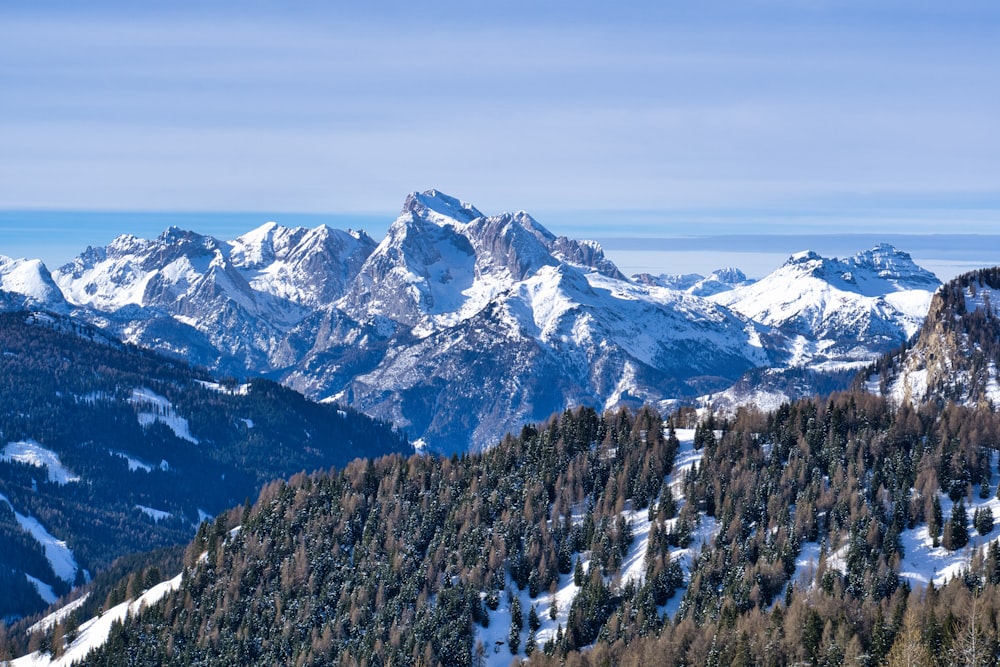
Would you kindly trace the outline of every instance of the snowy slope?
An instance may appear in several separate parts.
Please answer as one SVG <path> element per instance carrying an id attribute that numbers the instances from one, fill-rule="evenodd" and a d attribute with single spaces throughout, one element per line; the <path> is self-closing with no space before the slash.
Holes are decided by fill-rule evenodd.
<path id="1" fill-rule="evenodd" d="M 46 557 L 49 561 L 55 574 L 64 581 L 71 583 L 75 581 L 78 567 L 73 553 L 64 540 L 59 539 L 49 533 L 46 529 L 36 518 L 20 514 L 3 494 L 0 494 L 0 502 L 6 503 L 14 512 L 17 521 L 21 528 L 32 535 L 43 548 Z"/>
<path id="2" fill-rule="evenodd" d="M 13 293 L 27 298 L 27 303 L 34 307 L 43 308 L 60 312 L 67 312 L 69 308 L 60 290 L 49 271 L 40 260 L 14 259 L 0 255 L 0 290 Z"/>
<path id="3" fill-rule="evenodd" d="M 155 603 L 171 592 L 178 589 L 183 575 L 178 575 L 172 579 L 161 583 L 149 589 L 137 599 L 124 602 L 81 624 L 74 640 L 69 644 L 61 657 L 55 659 L 48 653 L 35 652 L 12 661 L 11 665 L 15 667 L 62 667 L 71 665 L 86 656 L 92 649 L 102 645 L 106 642 L 114 623 L 123 621 L 127 616 L 136 614 L 142 609 Z M 72 612 L 62 609 L 64 615 Z M 78 601 L 70 605 L 82 603 Z"/>

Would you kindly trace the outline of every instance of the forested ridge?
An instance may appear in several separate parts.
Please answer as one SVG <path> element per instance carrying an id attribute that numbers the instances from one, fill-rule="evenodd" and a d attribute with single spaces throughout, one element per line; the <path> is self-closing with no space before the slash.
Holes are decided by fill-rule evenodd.
<path id="1" fill-rule="evenodd" d="M 188 542 L 203 513 L 213 515 L 257 495 L 261 487 L 274 477 L 344 465 L 356 456 L 376 456 L 395 451 L 412 451 L 402 435 L 386 424 L 337 405 L 315 403 L 274 382 L 257 378 L 243 385 L 232 379 L 218 382 L 202 369 L 118 342 L 95 329 L 58 316 L 17 312 L 0 314 L 0 454 L 12 442 L 57 454 L 59 462 L 79 480 L 66 483 L 51 479 L 50 470 L 11 458 L 0 459 L 0 507 L 0 618 L 14 618 L 39 611 L 45 606 L 25 573 L 51 585 L 57 595 L 67 593 L 71 584 L 85 582 L 84 569 L 95 575 L 121 555 Z M 16 522 L 14 511 L 39 521 L 52 535 L 67 542 L 79 565 L 76 582 L 57 578 L 39 543 Z M 177 423 L 189 430 L 178 435 Z M 153 517 L 144 507 L 163 513 Z"/>
<path id="2" fill-rule="evenodd" d="M 916 337 L 898 349 L 882 357 L 857 378 L 856 383 L 860 384 L 875 378 L 881 393 L 887 393 L 893 380 L 902 372 L 919 370 L 927 372 L 928 395 L 916 398 L 936 401 L 943 405 L 949 401 L 971 404 L 996 409 L 995 385 L 1000 358 L 1000 321 L 996 291 L 1000 289 L 1000 267 L 980 269 L 958 276 L 940 288 L 933 298 L 929 313 Z"/>
<path id="3" fill-rule="evenodd" d="M 994 496 L 998 419 L 992 412 L 949 405 L 894 408 L 882 398 L 858 392 L 786 404 L 770 415 L 747 409 L 730 418 L 698 419 L 688 410 L 663 418 L 649 409 L 598 414 L 588 409 L 571 410 L 504 440 L 486 453 L 451 457 L 393 455 L 267 485 L 257 499 L 205 524 L 187 550 L 181 589 L 114 629 L 109 640 L 85 664 L 157 664 L 474 665 L 524 659 L 543 664 L 772 665 L 995 664 L 998 656 L 997 613 L 1000 606 L 1000 551 L 995 543 L 975 551 L 996 535 L 991 512 L 969 509 Z M 899 570 L 912 531 L 924 531 L 940 549 L 968 555 L 967 566 L 941 587 L 923 583 Z M 623 577 L 624 560 L 635 551 L 637 516 L 648 520 L 639 578 Z M 694 464 L 675 470 L 680 427 L 693 428 Z M 551 591 L 571 585 L 573 600 L 546 607 Z M 502 622 L 503 645 L 484 645 L 484 636 Z M 804 567 L 800 556 L 809 548 L 818 556 Z M 538 628 L 559 620 L 555 634 Z"/>

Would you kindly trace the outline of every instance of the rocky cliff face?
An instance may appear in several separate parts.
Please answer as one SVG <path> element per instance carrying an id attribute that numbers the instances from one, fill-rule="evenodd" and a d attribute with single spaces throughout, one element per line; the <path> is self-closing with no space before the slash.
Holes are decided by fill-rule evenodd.
<path id="1" fill-rule="evenodd" d="M 910 345 L 882 359 L 877 365 L 868 382 L 869 389 L 893 396 L 897 401 L 918 404 L 928 401 L 951 401 L 962 404 L 996 406 L 1000 401 L 1000 383 L 997 368 L 1000 357 L 1000 320 L 996 306 L 1000 300 L 1000 269 L 985 269 L 960 276 L 946 284 L 934 297 L 927 317 L 916 340 Z"/>
<path id="2" fill-rule="evenodd" d="M 627 282 L 596 244 L 555 237 L 524 212 L 489 217 L 454 199 L 433 191 L 411 195 L 386 237 L 368 259 L 346 295 L 326 310 L 315 345 L 285 378 L 292 386 L 347 402 L 369 412 L 384 416 L 438 448 L 486 447 L 505 432 L 569 406 L 584 404 L 606 407 L 695 394 L 727 385 L 749 368 L 770 361 L 753 323 L 699 298 Z"/>

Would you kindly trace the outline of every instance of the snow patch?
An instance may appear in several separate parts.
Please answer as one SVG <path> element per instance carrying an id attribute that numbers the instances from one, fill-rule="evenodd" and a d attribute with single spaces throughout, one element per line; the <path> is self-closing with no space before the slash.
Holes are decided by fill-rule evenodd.
<path id="1" fill-rule="evenodd" d="M 59 599 L 50 585 L 26 573 L 25 574 L 26 578 L 35 588 L 40 596 L 46 604 L 53 604 Z"/>
<path id="2" fill-rule="evenodd" d="M 72 482 L 80 482 L 80 477 L 74 474 L 63 465 L 55 452 L 45 448 L 34 440 L 9 443 L 0 454 L 0 460 L 9 461 L 16 461 L 38 467 L 46 467 L 48 471 L 48 478 L 51 482 L 62 485 Z"/>
<path id="3" fill-rule="evenodd" d="M 72 551 L 68 547 L 66 542 L 51 535 L 37 519 L 18 513 L 6 496 L 0 493 L 0 501 L 7 503 L 11 508 L 19 525 L 33 536 L 42 546 L 56 576 L 65 581 L 71 583 L 75 581 L 78 567 Z"/>
<path id="4" fill-rule="evenodd" d="M 116 450 L 108 450 L 111 455 L 126 459 L 127 464 L 130 471 L 143 470 L 150 473 L 155 467 L 124 452 Z"/>
<path id="5" fill-rule="evenodd" d="M 203 387 L 210 390 L 225 394 L 245 396 L 249 394 L 250 384 L 246 383 L 235 385 L 224 385 L 216 382 L 212 382 L 197 380 L 196 382 Z"/>
<path id="6" fill-rule="evenodd" d="M 144 427 L 156 422 L 162 423 L 169 427 L 178 438 L 186 440 L 195 444 L 199 444 L 199 440 L 191 435 L 188 420 L 178 415 L 173 406 L 168 399 L 155 393 L 151 389 L 142 388 L 133 390 L 129 400 L 137 409 L 136 415 L 139 422 Z"/>
<path id="7" fill-rule="evenodd" d="M 137 504 L 135 507 L 151 518 L 156 522 L 174 516 L 169 512 Z"/>

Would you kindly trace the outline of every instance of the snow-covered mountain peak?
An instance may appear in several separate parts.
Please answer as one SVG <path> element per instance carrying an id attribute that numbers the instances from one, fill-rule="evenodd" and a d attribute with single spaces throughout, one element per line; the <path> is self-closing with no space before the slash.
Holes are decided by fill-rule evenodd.
<path id="1" fill-rule="evenodd" d="M 422 193 L 412 192 L 406 197 L 400 218 L 408 214 L 435 222 L 438 224 L 459 223 L 465 224 L 484 215 L 473 206 L 448 195 L 433 189 Z"/>
<path id="2" fill-rule="evenodd" d="M 785 263 L 786 266 L 791 265 L 798 265 L 805 264 L 819 260 L 824 260 L 817 252 L 810 250 L 805 250 L 792 254 Z"/>
<path id="3" fill-rule="evenodd" d="M 744 272 L 737 268 L 730 267 L 716 270 L 706 277 L 696 273 L 686 274 L 664 274 L 656 276 L 646 273 L 634 275 L 633 280 L 637 283 L 665 288 L 678 291 L 683 291 L 696 296 L 705 297 L 710 297 L 733 289 L 751 284 L 753 280 L 748 279 Z"/>
<path id="4" fill-rule="evenodd" d="M 77 260 L 103 261 L 108 254 L 115 255 L 119 255 L 133 254 L 140 251 L 149 245 L 151 241 L 137 237 L 131 234 L 124 234 L 116 237 L 106 246 L 97 248 L 89 247 Z M 61 267 L 60 271 L 64 271 L 66 267 Z"/>
<path id="5" fill-rule="evenodd" d="M 733 286 L 741 284 L 747 283 L 748 279 L 745 273 L 739 269 L 734 267 L 728 267 L 715 270 L 709 275 L 707 279 L 716 281 Z"/>
<path id="6" fill-rule="evenodd" d="M 915 263 L 909 254 L 896 248 L 890 244 L 882 243 L 868 250 L 860 252 L 849 260 L 854 266 L 872 273 L 882 280 L 889 282 L 898 289 L 937 289 L 941 283 L 935 275 Z"/>
<path id="7" fill-rule="evenodd" d="M 169 226 L 156 240 L 164 246 L 175 248 L 180 252 L 186 253 L 193 252 L 199 252 L 205 250 L 215 250 L 218 246 L 218 241 L 212 237 L 189 230 L 185 230 L 175 226 Z"/>
<path id="8" fill-rule="evenodd" d="M 274 237 L 278 231 L 287 231 L 272 220 L 247 233 L 240 236 L 232 242 L 231 259 L 238 265 L 248 267 L 261 265 L 274 259 Z"/>
<path id="9" fill-rule="evenodd" d="M 42 306 L 58 310 L 63 310 L 66 304 L 62 294 L 44 263 L 36 259 L 15 259 L 0 255 L 0 290 L 15 293 L 27 297 L 30 303 L 36 306 Z"/>
<path id="10" fill-rule="evenodd" d="M 845 260 L 825 258 L 813 251 L 797 252 L 783 265 L 760 281 L 716 294 L 712 299 L 758 322 L 773 327 L 789 336 L 794 345 L 789 350 L 793 365 L 820 364 L 831 367 L 854 367 L 871 361 L 877 354 L 905 341 L 916 332 L 927 312 L 933 292 L 938 283 L 930 274 L 913 263 L 908 256 L 889 246 L 880 246 Z"/>

